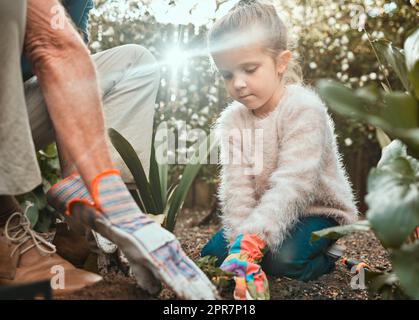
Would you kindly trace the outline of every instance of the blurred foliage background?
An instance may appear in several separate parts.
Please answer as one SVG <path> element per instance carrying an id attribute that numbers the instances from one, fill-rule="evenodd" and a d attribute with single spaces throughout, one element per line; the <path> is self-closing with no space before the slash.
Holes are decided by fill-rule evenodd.
<path id="1" fill-rule="evenodd" d="M 223 14 L 237 1 L 191 0 L 95 0 L 96 7 L 90 14 L 90 51 L 94 53 L 116 46 L 129 43 L 139 44 L 149 49 L 161 63 L 161 83 L 156 103 L 155 128 L 164 120 L 174 132 L 186 123 L 186 129 L 200 128 L 208 132 L 220 112 L 229 102 L 220 77 L 215 71 L 205 53 L 206 33 L 216 17 Z M 352 88 L 358 88 L 374 83 L 397 90 L 402 88 L 395 75 L 380 66 L 370 43 L 374 39 L 387 39 L 399 47 L 418 24 L 419 14 L 417 1 L 352 0 L 348 1 L 293 0 L 289 1 L 274 1 L 280 15 L 288 26 L 294 54 L 301 63 L 306 84 L 313 85 L 320 78 L 335 79 Z M 372 126 L 336 115 L 331 111 L 336 124 L 336 131 L 340 150 L 360 204 L 360 209 L 363 213 L 366 208 L 364 201 L 367 175 L 371 167 L 378 162 L 381 152 Z M 217 165 L 208 165 L 203 167 L 187 200 L 186 206 L 197 206 L 210 207 L 213 202 L 218 170 Z M 200 52 L 197 56 L 190 57 L 182 65 L 180 57 L 186 52 Z M 180 155 L 188 151 L 184 148 L 176 150 Z"/>

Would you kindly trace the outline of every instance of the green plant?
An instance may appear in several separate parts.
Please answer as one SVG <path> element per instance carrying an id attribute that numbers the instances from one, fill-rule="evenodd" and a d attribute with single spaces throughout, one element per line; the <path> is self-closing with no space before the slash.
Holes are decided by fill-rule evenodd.
<path id="1" fill-rule="evenodd" d="M 235 273 L 230 272 L 226 272 L 222 270 L 216 266 L 217 261 L 217 257 L 213 256 L 206 256 L 202 257 L 196 261 L 197 266 L 200 268 L 217 287 L 218 290 L 228 289 L 232 284 L 231 280 L 233 280 Z M 234 281 L 233 284 L 234 286 Z"/>
<path id="2" fill-rule="evenodd" d="M 40 169 L 42 173 L 42 184 L 31 191 L 16 197 L 23 209 L 27 209 L 26 214 L 34 230 L 41 232 L 49 232 L 54 225 L 57 215 L 53 209 L 47 204 L 46 195 L 47 190 L 60 179 L 60 169 L 57 150 L 55 144 L 50 144 L 45 148 L 37 152 L 37 158 Z"/>
<path id="3" fill-rule="evenodd" d="M 173 232 L 176 222 L 177 216 L 181 209 L 188 192 L 193 182 L 202 166 L 202 158 L 207 157 L 216 144 L 215 140 L 208 146 L 207 138 L 201 145 L 185 167 L 178 182 L 172 184 L 169 188 L 169 167 L 167 162 L 159 163 L 156 159 L 156 154 L 153 140 L 150 161 L 149 179 L 148 180 L 140 160 L 130 143 L 119 133 L 114 129 L 110 128 L 108 132 L 112 143 L 123 159 L 133 176 L 137 189 L 131 192 L 141 210 L 160 223 L 169 230 Z M 198 154 L 202 144 L 207 152 L 204 154 Z"/>
<path id="4" fill-rule="evenodd" d="M 313 241 L 319 237 L 338 238 L 354 231 L 363 231 L 372 229 L 383 246 L 389 250 L 393 270 L 375 273 L 369 280 L 370 289 L 384 293 L 385 297 L 399 297 L 405 295 L 419 300 L 419 242 L 412 236 L 419 225 L 419 161 L 415 158 L 419 158 L 419 28 L 405 42 L 404 51 L 393 46 L 390 42 L 382 41 L 373 42 L 374 48 L 398 76 L 406 92 L 392 92 L 388 86 L 384 86 L 384 91 L 373 86 L 352 90 L 334 81 L 320 80 L 317 85 L 319 93 L 332 109 L 343 115 L 367 122 L 382 130 L 392 138 L 398 138 L 383 148 L 381 158 L 376 167 L 369 172 L 367 185 L 368 193 L 365 199 L 368 206 L 367 216 L 368 222 L 358 222 L 352 225 L 332 228 L 313 233 L 312 237 Z"/>

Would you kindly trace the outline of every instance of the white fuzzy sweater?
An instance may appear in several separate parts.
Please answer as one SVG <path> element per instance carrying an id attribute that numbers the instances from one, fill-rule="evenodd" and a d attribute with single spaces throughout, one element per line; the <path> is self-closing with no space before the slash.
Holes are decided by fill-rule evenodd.
<path id="1" fill-rule="evenodd" d="M 222 207 L 222 220 L 230 243 L 239 233 L 250 233 L 258 235 L 272 248 L 280 246 L 292 227 L 301 217 L 321 215 L 334 218 L 339 224 L 354 223 L 357 219 L 357 211 L 353 193 L 338 151 L 334 129 L 334 124 L 321 100 L 313 90 L 305 86 L 294 84 L 286 87 L 284 94 L 275 110 L 263 119 L 258 118 L 242 104 L 236 102 L 227 107 L 222 113 L 216 124 L 217 133 L 221 142 L 220 156 L 222 164 L 219 197 Z M 262 132 L 264 136 L 252 141 L 249 137 L 256 137 Z M 240 162 L 236 155 L 241 156 Z"/>

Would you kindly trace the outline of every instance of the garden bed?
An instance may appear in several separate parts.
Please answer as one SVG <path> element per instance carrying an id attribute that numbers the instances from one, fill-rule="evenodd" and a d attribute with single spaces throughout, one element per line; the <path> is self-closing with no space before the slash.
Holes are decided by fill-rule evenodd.
<path id="1" fill-rule="evenodd" d="M 323 276 L 316 280 L 305 283 L 286 278 L 270 279 L 270 287 L 271 299 L 277 300 L 284 299 L 315 300 L 334 299 L 379 299 L 379 296 L 369 296 L 367 290 L 352 290 L 350 283 L 353 276 L 339 260 L 335 270 L 329 274 Z M 170 289 L 164 288 L 158 297 L 151 297 L 136 286 L 135 280 L 119 274 L 108 274 L 102 282 L 66 297 L 66 299 L 175 299 L 176 297 Z M 175 233 L 187 254 L 194 259 L 198 258 L 200 250 L 208 240 L 220 227 L 219 222 L 214 219 L 208 224 L 201 226 L 197 226 L 206 212 L 199 211 L 185 210 L 180 216 L 176 226 Z M 362 260 L 377 270 L 388 268 L 389 264 L 388 254 L 380 244 L 371 231 L 362 233 L 356 233 L 339 240 L 338 244 L 346 246 L 346 255 L 353 259 Z M 232 299 L 232 292 L 222 294 L 224 299 Z"/>

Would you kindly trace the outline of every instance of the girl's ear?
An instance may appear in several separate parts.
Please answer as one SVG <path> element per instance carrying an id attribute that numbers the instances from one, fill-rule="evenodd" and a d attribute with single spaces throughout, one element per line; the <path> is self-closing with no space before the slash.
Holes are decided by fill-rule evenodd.
<path id="1" fill-rule="evenodd" d="M 292 57 L 292 53 L 288 50 L 285 50 L 279 54 L 276 59 L 277 70 L 279 74 L 280 74 L 284 73 L 286 69 L 288 64 Z"/>

